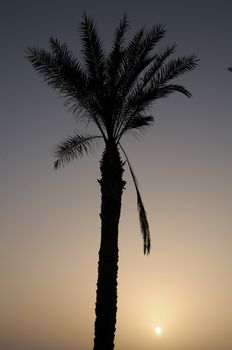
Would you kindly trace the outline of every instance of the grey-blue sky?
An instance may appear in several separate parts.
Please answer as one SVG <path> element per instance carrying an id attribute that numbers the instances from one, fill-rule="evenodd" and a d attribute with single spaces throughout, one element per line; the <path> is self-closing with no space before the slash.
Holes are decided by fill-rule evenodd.
<path id="1" fill-rule="evenodd" d="M 231 93 L 232 75 L 226 68 L 232 65 L 231 20 L 232 4 L 228 1 L 170 1 L 156 2 L 144 1 L 137 4 L 133 1 L 118 2 L 70 1 L 1 1 L 1 40 L 1 126 L 0 130 L 1 186 L 1 271 L 5 287 L 1 302 L 5 305 L 14 299 L 24 300 L 26 287 L 33 292 L 33 284 L 44 291 L 53 284 L 57 300 L 62 300 L 68 311 L 63 315 L 72 331 L 63 331 L 74 343 L 75 315 L 67 301 L 71 288 L 77 292 L 78 298 L 74 303 L 79 318 L 86 314 L 84 325 L 77 322 L 77 336 L 83 335 L 78 347 L 89 348 L 94 306 L 95 268 L 97 257 L 99 226 L 98 218 L 99 196 L 96 179 L 99 174 L 97 168 L 100 153 L 58 172 L 52 170 L 52 149 L 55 144 L 71 133 L 76 126 L 71 115 L 64 110 L 61 99 L 42 82 L 23 55 L 27 46 L 47 47 L 49 36 L 55 36 L 68 43 L 74 52 L 79 54 L 78 26 L 84 9 L 95 18 L 108 50 L 113 31 L 123 12 L 128 12 L 132 33 L 143 25 L 149 26 L 159 22 L 167 25 L 167 37 L 161 44 L 177 42 L 177 55 L 196 53 L 200 59 L 199 68 L 180 79 L 193 94 L 191 101 L 177 95 L 157 103 L 153 110 L 156 121 L 154 127 L 139 141 L 130 137 L 124 141 L 140 182 L 153 232 L 153 248 L 150 260 L 137 256 L 142 250 L 137 223 L 133 191 L 127 176 L 128 185 L 124 197 L 121 243 L 121 314 L 119 308 L 118 337 L 118 348 L 123 349 L 135 349 L 135 344 L 145 340 L 146 329 L 140 334 L 141 324 L 133 321 L 136 316 L 145 322 L 150 316 L 132 312 L 129 319 L 137 330 L 138 336 L 135 341 L 126 339 L 125 334 L 128 330 L 122 320 L 127 315 L 129 275 L 133 284 L 132 269 L 140 269 L 137 260 L 141 263 L 140 274 L 146 267 L 150 274 L 142 278 L 147 288 L 141 289 L 152 306 L 149 290 L 163 303 L 175 309 L 177 302 L 172 303 L 170 295 L 160 296 L 162 289 L 166 294 L 169 287 L 173 294 L 179 293 L 178 284 L 184 287 L 189 275 L 194 281 L 192 287 L 206 288 L 208 295 L 186 292 L 183 296 L 183 317 L 189 313 L 185 310 L 191 309 L 193 322 L 185 332 L 197 329 L 199 318 L 205 321 L 206 334 L 211 329 L 220 328 L 214 339 L 207 347 L 211 350 L 231 349 L 232 342 L 226 327 L 230 319 L 227 312 L 230 307 L 229 294 L 232 290 L 232 282 L 229 273 L 231 262 L 231 158 L 232 140 Z M 163 342 L 162 348 L 173 350 L 177 348 L 200 349 L 195 339 L 192 344 L 186 334 L 176 338 L 173 332 L 184 328 L 182 317 L 173 329 L 170 320 L 178 322 L 178 317 L 164 317 L 173 344 Z M 216 316 L 208 312 L 214 296 L 216 300 L 215 310 L 219 313 L 219 302 L 223 313 L 219 317 L 222 326 L 212 321 Z M 35 314 L 41 299 L 29 304 Z M 154 345 L 148 335 L 147 346 L 143 349 L 150 349 Z M 87 294 L 90 299 L 83 304 L 79 300 Z M 160 310 L 159 301 L 155 301 L 154 312 Z M 59 279 L 66 281 L 67 288 L 60 286 Z M 207 290 L 207 285 L 216 292 L 216 297 Z M 44 296 L 44 306 L 53 299 Z M 206 345 L 200 331 L 199 342 Z M 4 312 L 15 314 L 8 306 Z M 85 275 L 79 267 L 86 265 Z M 78 279 L 79 283 L 77 287 L 72 279 Z M 132 311 L 136 304 L 128 304 Z M 225 340 L 224 349 L 221 340 L 223 335 Z M 180 267 L 185 263 L 186 271 Z M 195 315 L 191 307 L 191 303 L 196 311 Z M 49 324 L 56 324 L 52 318 Z M 86 221 L 86 211 L 90 219 Z M 135 293 L 139 304 L 139 294 Z M 42 274 L 35 279 L 36 273 Z M 195 265 L 200 273 L 195 272 Z M 204 310 L 203 315 L 198 307 Z"/>

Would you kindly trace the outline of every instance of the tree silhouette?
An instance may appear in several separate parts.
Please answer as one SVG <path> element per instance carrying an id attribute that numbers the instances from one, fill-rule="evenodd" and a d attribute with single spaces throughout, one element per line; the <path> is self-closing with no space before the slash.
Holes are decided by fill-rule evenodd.
<path id="1" fill-rule="evenodd" d="M 58 39 L 50 38 L 50 50 L 30 48 L 26 51 L 27 57 L 35 69 L 51 87 L 60 92 L 65 98 L 66 105 L 70 107 L 76 119 L 95 125 L 97 132 L 93 135 L 78 132 L 56 147 L 54 167 L 56 169 L 88 153 L 100 139 L 104 142 L 104 151 L 100 162 L 101 178 L 99 182 L 101 190 L 101 238 L 99 254 L 97 289 L 95 312 L 96 314 L 95 327 L 94 350 L 114 349 L 114 339 L 116 323 L 117 301 L 118 245 L 118 226 L 120 217 L 122 193 L 125 186 L 123 178 L 124 164 L 128 164 L 136 190 L 138 210 L 145 254 L 150 253 L 150 234 L 148 221 L 136 178 L 127 156 L 120 143 L 123 137 L 131 131 L 141 131 L 153 124 L 153 116 L 149 114 L 149 109 L 156 100 L 163 98 L 174 92 L 179 92 L 190 98 L 190 92 L 180 85 L 169 82 L 196 67 L 198 61 L 194 55 L 169 59 L 175 51 L 175 45 L 168 46 L 164 49 L 154 53 L 153 49 L 165 35 L 166 31 L 165 26 L 158 24 L 148 30 L 143 28 L 138 31 L 131 40 L 125 43 L 125 34 L 128 29 L 128 23 L 127 14 L 123 16 L 115 30 L 112 48 L 109 54 L 105 53 L 102 42 L 97 30 L 93 19 L 84 14 L 80 27 L 80 34 L 83 58 L 82 62 L 76 58 L 66 45 L 61 43 Z M 125 161 L 122 161 L 122 154 Z"/>

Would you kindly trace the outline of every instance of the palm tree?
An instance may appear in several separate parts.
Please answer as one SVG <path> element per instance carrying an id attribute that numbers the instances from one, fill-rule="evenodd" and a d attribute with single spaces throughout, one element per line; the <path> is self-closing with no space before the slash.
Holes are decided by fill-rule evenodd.
<path id="1" fill-rule="evenodd" d="M 112 49 L 109 55 L 105 53 L 102 42 L 97 30 L 93 19 L 84 14 L 82 20 L 80 28 L 80 35 L 82 46 L 83 62 L 77 59 L 65 44 L 60 43 L 58 39 L 50 38 L 50 50 L 30 48 L 26 51 L 27 57 L 35 69 L 51 87 L 60 92 L 65 98 L 65 104 L 70 107 L 76 119 L 93 124 L 97 131 L 94 135 L 77 132 L 55 148 L 55 170 L 75 159 L 83 156 L 89 152 L 100 139 L 104 142 L 104 150 L 100 163 L 101 177 L 99 181 L 101 192 L 101 238 L 99 254 L 98 275 L 95 311 L 96 315 L 95 326 L 94 350 L 114 349 L 114 339 L 116 323 L 117 301 L 118 245 L 118 228 L 120 216 L 122 194 L 126 184 L 123 178 L 124 164 L 127 163 L 135 185 L 141 232 L 143 238 L 144 254 L 150 254 L 150 234 L 148 221 L 136 178 L 127 156 L 121 144 L 122 137 L 131 131 L 141 131 L 153 124 L 153 116 L 149 114 L 149 109 L 156 100 L 165 97 L 174 92 L 179 92 L 190 98 L 190 92 L 180 85 L 169 83 L 175 78 L 194 68 L 197 64 L 196 56 L 186 56 L 179 58 L 169 58 L 175 51 L 175 45 L 168 46 L 154 54 L 153 49 L 164 36 L 166 32 L 165 27 L 159 24 L 148 30 L 144 28 L 140 29 L 129 42 L 125 43 L 125 34 L 128 28 L 128 19 L 124 14 L 115 30 Z"/>

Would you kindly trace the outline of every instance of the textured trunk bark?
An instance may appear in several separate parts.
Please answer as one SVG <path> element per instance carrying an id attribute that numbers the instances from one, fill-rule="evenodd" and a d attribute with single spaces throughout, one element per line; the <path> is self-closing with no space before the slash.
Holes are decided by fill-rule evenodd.
<path id="1" fill-rule="evenodd" d="M 100 164 L 101 173 L 102 177 L 100 181 L 102 199 L 101 204 L 101 240 L 99 253 L 98 274 L 95 314 L 96 314 L 95 327 L 94 350 L 113 350 L 114 346 L 114 339 L 116 324 L 117 300 L 117 285 L 118 263 L 118 226 L 120 217 L 122 193 L 125 182 L 122 180 L 123 170 L 123 165 L 116 145 L 107 145 Z"/>

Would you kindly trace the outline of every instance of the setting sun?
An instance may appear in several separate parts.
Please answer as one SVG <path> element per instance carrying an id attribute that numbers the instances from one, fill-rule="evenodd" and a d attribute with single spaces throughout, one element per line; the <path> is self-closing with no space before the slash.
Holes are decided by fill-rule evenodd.
<path id="1" fill-rule="evenodd" d="M 158 327 L 155 327 L 154 332 L 158 335 L 160 335 L 162 332 L 162 328 L 160 326 L 156 326 Z"/>

